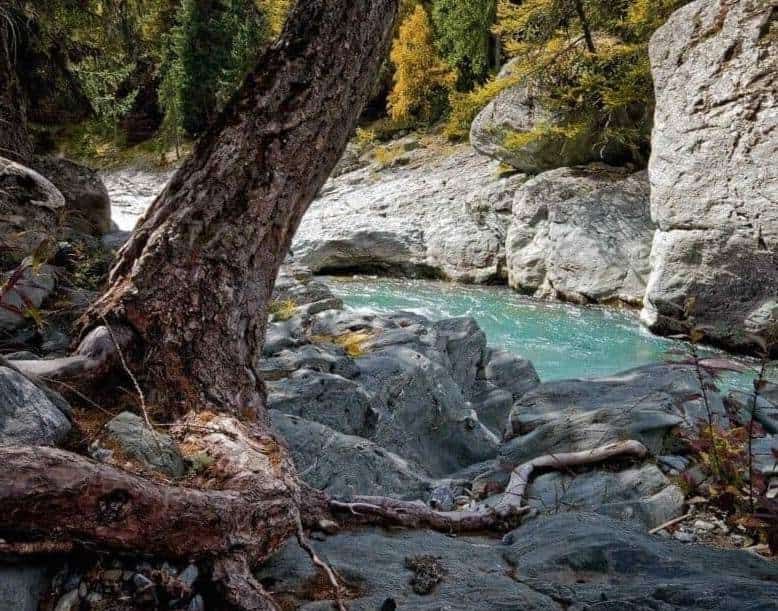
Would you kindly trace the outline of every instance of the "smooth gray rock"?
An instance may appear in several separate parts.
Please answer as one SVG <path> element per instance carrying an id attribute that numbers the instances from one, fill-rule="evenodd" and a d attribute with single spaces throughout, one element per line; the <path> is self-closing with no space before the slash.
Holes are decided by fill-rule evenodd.
<path id="1" fill-rule="evenodd" d="M 486 336 L 474 319 L 467 317 L 445 319 L 432 324 L 431 334 L 436 345 L 448 358 L 450 365 L 450 371 L 453 378 L 461 388 L 465 399 L 470 399 L 480 370 L 483 366 L 483 361 L 486 351 Z"/>
<path id="2" fill-rule="evenodd" d="M 500 177 L 496 163 L 482 157 L 466 146 L 453 146 L 441 143 L 407 153 L 408 164 L 383 168 L 375 164 L 329 180 L 303 219 L 292 248 L 295 261 L 310 267 L 315 272 L 355 271 L 391 273 L 404 275 L 442 277 L 465 282 L 484 282 L 505 277 L 504 241 L 513 193 L 525 178 L 518 176 Z M 401 143 L 389 146 L 401 148 Z"/>
<path id="3" fill-rule="evenodd" d="M 97 173 L 86 167 L 63 158 L 45 157 L 36 157 L 33 163 L 36 170 L 46 177 L 64 196 L 68 213 L 67 224 L 79 232 L 98 236 L 111 231 L 111 204 L 108 191 Z"/>
<path id="4" fill-rule="evenodd" d="M 471 403 L 481 422 L 497 435 L 501 437 L 508 423 L 508 417 L 515 400 L 540 384 L 540 379 L 533 365 L 530 361 L 503 350 L 487 349 L 483 358 L 470 398 Z"/>
<path id="5" fill-rule="evenodd" d="M 37 265 L 33 263 L 32 259 L 26 258 L 14 272 L 3 275 L 3 283 L 6 284 L 11 277 L 15 278 L 14 282 L 0 297 L 0 330 L 10 330 L 23 325 L 30 320 L 29 315 L 30 308 L 38 309 L 54 290 L 57 276 L 55 268 L 46 264 Z"/>
<path id="6" fill-rule="evenodd" d="M 358 360 L 362 384 L 374 393 L 381 407 L 376 429 L 372 439 L 384 447 L 423 466 L 432 476 L 440 477 L 474 463 L 495 457 L 499 439 L 480 422 L 476 413 L 464 399 L 461 386 L 452 378 L 447 360 L 438 352 L 407 345 L 385 347 Z"/>
<path id="7" fill-rule="evenodd" d="M 773 435 L 769 435 L 764 437 L 754 439 L 752 447 L 754 455 L 754 465 L 757 470 L 769 477 L 774 477 L 778 476 L 778 440 L 778 436 Z"/>
<path id="8" fill-rule="evenodd" d="M 31 565 L 27 566 L 10 566 L 0 565 L 0 611 L 37 611 L 41 597 L 47 586 L 47 569 L 44 567 Z"/>
<path id="9" fill-rule="evenodd" d="M 41 242 L 51 237 L 58 224 L 58 218 L 65 208 L 65 199 L 61 192 L 46 178 L 32 169 L 4 158 L 0 157 L 0 233 L 3 237 L 6 246 L 17 248 L 22 254 L 31 254 Z"/>
<path id="10" fill-rule="evenodd" d="M 620 439 L 633 439 L 643 442 L 653 454 L 661 454 L 668 431 L 677 426 L 693 430 L 708 416 L 693 366 L 667 364 L 643 366 L 614 376 L 589 380 L 567 380 L 545 383 L 528 392 L 514 404 L 510 417 L 510 433 L 513 438 L 500 448 L 500 459 L 507 464 L 520 464 L 532 458 L 550 453 L 586 450 Z M 723 400 L 717 392 L 710 391 L 709 402 L 714 421 L 723 425 L 727 422 Z"/>
<path id="11" fill-rule="evenodd" d="M 371 437 L 374 433 L 379 414 L 377 405 L 372 395 L 366 391 L 361 384 L 338 375 L 318 372 L 311 369 L 300 369 L 290 374 L 287 378 L 267 383 L 268 405 L 270 409 L 316 421 L 344 434 Z"/>
<path id="12" fill-rule="evenodd" d="M 708 340 L 735 349 L 755 349 L 745 334 L 759 333 L 774 343 L 778 337 L 778 200 L 778 138 L 778 46 L 775 39 L 775 4 L 766 0 L 743 0 L 724 4 L 698 0 L 678 10 L 653 36 L 649 51 L 656 90 L 656 109 L 650 166 L 652 216 L 659 227 L 651 253 L 652 271 L 646 293 L 643 320 L 654 332 L 677 333 L 695 325 L 709 325 Z"/>
<path id="13" fill-rule="evenodd" d="M 139 416 L 130 412 L 123 412 L 107 422 L 99 439 L 100 445 L 110 448 L 117 444 L 124 455 L 132 459 L 136 460 L 149 469 L 162 472 L 172 477 L 180 477 L 184 472 L 184 464 L 180 453 L 173 439 L 166 435 L 149 430 L 143 419 Z"/>
<path id="14" fill-rule="evenodd" d="M 746 552 L 680 544 L 645 534 L 645 528 L 597 514 L 567 513 L 531 521 L 506 537 L 505 544 L 490 538 L 452 537 L 425 531 L 384 531 L 372 529 L 345 533 L 317 542 L 317 550 L 359 594 L 349 604 L 353 610 L 375 611 L 379 609 L 458 610 L 487 609 L 513 611 L 519 609 L 546 610 L 671 611 L 677 609 L 745 610 L 756 611 L 774 609 L 778 590 L 778 566 Z M 331 601 L 313 601 L 311 587 L 317 571 L 293 542 L 257 571 L 257 577 L 290 606 L 309 611 L 331 609 Z M 425 594 L 414 592 L 414 567 L 422 557 L 435 559 L 440 581 Z"/>
<path id="15" fill-rule="evenodd" d="M 489 349 L 484 359 L 484 366 L 481 376 L 483 380 L 505 390 L 510 392 L 513 399 L 517 399 L 540 384 L 540 379 L 532 362 L 513 353 L 498 349 Z"/>
<path id="16" fill-rule="evenodd" d="M 562 140 L 553 136 L 537 139 L 521 147 L 509 146 L 506 140 L 511 134 L 526 134 L 542 124 L 553 126 L 559 124 L 560 118 L 544 107 L 539 97 L 533 96 L 525 84 L 517 84 L 502 91 L 475 118 L 470 131 L 470 144 L 482 154 L 499 160 L 525 173 L 535 174 L 552 169 L 583 164 L 601 159 L 596 148 L 597 134 L 583 131 L 575 140 Z M 522 58 L 517 58 L 504 66 L 497 78 L 510 78 L 513 67 Z"/>
<path id="17" fill-rule="evenodd" d="M 632 173 L 628 169 L 597 165 L 553 170 L 539 175 L 522 186 L 516 194 L 506 248 L 509 284 L 519 291 L 542 297 L 555 297 L 580 303 L 610 301 L 619 301 L 634 305 L 641 305 L 649 270 L 649 254 L 655 227 L 650 218 L 648 180 L 645 172 Z"/>
<path id="18" fill-rule="evenodd" d="M 670 482 L 655 465 L 646 464 L 641 466 L 618 471 L 598 470 L 581 473 L 574 476 L 566 473 L 550 473 L 541 475 L 532 482 L 527 491 L 528 504 L 542 513 L 557 513 L 575 511 L 586 511 L 600 513 L 614 517 L 642 523 L 648 530 L 681 515 L 683 511 L 685 496 L 682 490 Z"/>
<path id="19" fill-rule="evenodd" d="M 493 382 L 483 380 L 484 366 L 489 355 L 484 334 L 471 318 L 463 318 L 434 322 L 414 313 L 379 314 L 371 311 L 329 309 L 316 314 L 303 313 L 289 321 L 270 325 L 270 345 L 266 344 L 263 358 L 258 365 L 267 381 L 269 407 L 278 411 L 322 424 L 341 434 L 359 436 L 408 461 L 417 464 L 432 477 L 440 477 L 495 456 L 499 442 L 497 436 L 482 423 L 471 401 L 484 384 L 497 391 L 502 383 L 512 388 L 521 382 L 514 379 L 509 382 L 495 372 Z M 290 284 L 311 282 L 303 273 L 295 281 L 288 271 L 277 297 L 305 290 Z M 518 359 L 513 370 L 535 376 L 532 366 Z M 352 357 L 337 342 L 353 340 Z M 502 421 L 506 418 L 511 405 L 502 404 Z"/>
<path id="20" fill-rule="evenodd" d="M 433 482 L 419 466 L 408 461 L 364 438 L 340 433 L 322 424 L 271 410 L 273 424 L 289 444 L 298 472 L 305 482 L 317 489 L 324 490 L 337 497 L 347 497 L 358 494 L 367 495 L 381 495 L 412 500 L 428 498 Z"/>
<path id="21" fill-rule="evenodd" d="M 358 592 L 357 598 L 347 603 L 352 611 L 405 610 L 432 610 L 469 611 L 480 609 L 511 611 L 529 609 L 540 611 L 560 611 L 559 605 L 548 596 L 513 580 L 512 567 L 501 558 L 502 547 L 495 540 L 454 538 L 428 531 L 390 531 L 370 530 L 348 532 L 316 542 L 316 551 L 327 560 L 344 580 Z M 299 608 L 306 611 L 324 611 L 333 608 L 330 601 L 312 601 L 309 585 L 316 576 L 316 571 L 296 545 L 288 545 L 257 572 L 257 578 L 272 585 L 271 590 L 279 593 L 279 599 L 287 600 L 290 608 Z M 407 566 L 425 557 L 435 558 L 439 567 L 440 581 L 424 590 L 415 586 L 418 573 Z M 429 591 L 421 595 L 417 591 Z"/>
<path id="22" fill-rule="evenodd" d="M 706 609 L 728 611 L 773 609 L 778 591 L 776 580 L 778 569 L 774 563 L 742 551 L 724 550 L 703 546 L 690 546 L 646 534 L 644 527 L 627 522 L 584 513 L 567 513 L 528 523 L 506 537 L 510 544 L 504 555 L 505 560 L 517 568 L 517 579 L 542 591 L 564 591 L 574 604 L 573 609 L 601 609 L 611 611 L 669 611 L 677 609 Z"/>
<path id="23" fill-rule="evenodd" d="M 63 441 L 71 429 L 68 406 L 62 398 L 51 392 L 45 392 L 21 374 L 7 367 L 0 367 L 0 445 L 55 445 Z"/>
<path id="24" fill-rule="evenodd" d="M 262 360 L 260 364 L 260 370 L 263 374 L 263 379 L 267 381 L 287 377 L 296 371 L 302 369 L 307 369 L 322 373 L 329 373 L 349 378 L 353 377 L 357 374 L 358 370 L 352 359 L 347 356 L 342 348 L 335 346 L 325 345 L 304 344 L 293 349 L 285 348 L 276 352 L 274 356 Z"/>
<path id="25" fill-rule="evenodd" d="M 765 431 L 771 434 L 778 434 L 778 404 L 770 400 L 766 397 L 760 394 L 757 398 L 754 416 L 755 421 L 764 427 Z M 733 390 L 728 393 L 725 399 L 727 405 L 737 417 L 742 424 L 747 424 L 750 420 L 752 412 L 754 409 L 754 392 L 748 393 L 741 391 Z"/>

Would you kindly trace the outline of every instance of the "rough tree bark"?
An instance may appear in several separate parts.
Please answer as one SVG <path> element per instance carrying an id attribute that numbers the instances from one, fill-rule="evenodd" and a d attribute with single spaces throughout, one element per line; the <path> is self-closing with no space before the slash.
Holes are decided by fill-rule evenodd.
<path id="1" fill-rule="evenodd" d="M 28 163 L 32 156 L 32 146 L 27 129 L 27 119 L 25 98 L 16 73 L 15 63 L 21 37 L 14 16 L 15 3 L 7 2 L 4 7 L 0 2 L 0 155 L 20 163 Z"/>
<path id="2" fill-rule="evenodd" d="M 298 479 L 284 443 L 273 434 L 265 406 L 264 386 L 257 370 L 273 285 L 301 218 L 343 152 L 388 51 L 399 0 L 307 0 L 296 5 L 278 42 L 263 55 L 253 72 L 146 215 L 120 254 L 107 291 L 82 319 L 84 343 L 94 344 L 96 330 L 107 324 L 123 341 L 122 352 L 134 354 L 147 400 L 157 418 L 176 423 L 172 431 L 185 455 L 207 453 L 212 460 L 204 473 L 183 487 L 141 478 L 67 452 L 45 448 L 0 449 L 0 458 L 21 477 L 0 491 L 0 531 L 15 538 L 38 535 L 80 542 L 107 549 L 154 553 L 170 557 L 218 557 L 216 574 L 230 574 L 223 584 L 226 599 L 250 601 L 249 608 L 267 606 L 260 586 L 247 574 L 238 576 L 220 566 L 247 567 L 269 556 L 299 529 L 301 496 Z M 77 378 L 81 367 L 91 376 L 111 360 L 111 351 L 81 348 L 67 364 L 65 375 Z"/>

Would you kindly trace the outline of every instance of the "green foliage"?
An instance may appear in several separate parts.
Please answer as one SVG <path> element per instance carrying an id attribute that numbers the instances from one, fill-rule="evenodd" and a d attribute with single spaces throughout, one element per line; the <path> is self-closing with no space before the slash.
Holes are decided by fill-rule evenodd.
<path id="1" fill-rule="evenodd" d="M 138 90 L 134 89 L 123 94 L 121 88 L 135 70 L 135 64 L 120 65 L 109 58 L 101 57 L 88 57 L 74 66 L 74 70 L 80 82 L 83 91 L 91 102 L 99 131 L 112 131 L 116 140 L 119 120 L 131 110 L 135 102 Z"/>
<path id="2" fill-rule="evenodd" d="M 173 125 L 178 124 L 189 134 L 195 136 L 202 133 L 233 93 L 257 58 L 262 47 L 268 40 L 269 28 L 265 17 L 251 0 L 183 0 L 171 35 L 170 52 L 162 87 L 165 109 L 174 115 L 168 119 L 168 129 L 174 129 Z M 178 100 L 172 100 L 174 91 Z"/>
<path id="3" fill-rule="evenodd" d="M 297 303 L 292 299 L 286 299 L 288 300 L 274 301 L 269 308 L 269 314 L 273 321 L 285 321 L 289 320 L 295 316 L 297 311 Z"/>
<path id="4" fill-rule="evenodd" d="M 293 0 L 260 0 L 260 6 L 266 15 L 270 29 L 270 32 L 273 37 L 277 37 L 282 30 L 290 10 L 292 6 Z"/>
<path id="5" fill-rule="evenodd" d="M 653 87 L 648 56 L 648 42 L 651 35 L 685 0 L 527 0 L 518 4 L 508 0 L 499 0 L 497 24 L 494 31 L 499 36 L 508 55 L 515 58 L 511 65 L 511 71 L 466 95 L 452 96 L 452 112 L 447 131 L 451 137 L 463 137 L 467 121 L 508 85 L 524 84 L 555 119 L 558 125 L 539 125 L 532 133 L 509 135 L 505 145 L 523 146 L 533 139 L 549 137 L 574 140 L 584 128 L 599 135 L 598 147 L 604 155 L 609 151 L 626 151 L 632 161 L 643 163 L 647 157 L 653 113 Z"/>
<path id="6" fill-rule="evenodd" d="M 471 124 L 481 110 L 500 93 L 507 88 L 518 84 L 519 78 L 510 75 L 506 77 L 497 77 L 488 81 L 484 84 L 475 87 L 472 91 L 467 93 L 453 92 L 450 97 L 450 113 L 445 128 L 446 135 L 453 140 L 466 140 L 469 135 Z"/>
<path id="7" fill-rule="evenodd" d="M 422 5 L 417 5 L 414 10 L 402 23 L 390 55 L 391 60 L 395 67 L 394 86 L 388 98 L 389 114 L 394 121 L 415 119 L 424 122 L 432 122 L 444 112 L 448 93 L 453 87 L 455 77 L 448 66 L 441 60 L 434 45 L 433 34 L 428 14 Z"/>
<path id="8" fill-rule="evenodd" d="M 432 16 L 437 38 L 437 45 L 446 61 L 458 71 L 457 90 L 466 91 L 483 82 L 488 75 L 490 67 L 490 58 L 492 54 L 492 37 L 490 31 L 496 19 L 496 0 L 434 0 L 432 6 Z"/>

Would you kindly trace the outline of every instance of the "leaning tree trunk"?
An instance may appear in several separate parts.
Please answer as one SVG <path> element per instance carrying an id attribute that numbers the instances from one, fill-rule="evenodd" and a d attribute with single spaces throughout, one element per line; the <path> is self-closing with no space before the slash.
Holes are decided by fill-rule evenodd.
<path id="1" fill-rule="evenodd" d="M 104 319 L 134 328 L 144 348 L 144 373 L 148 378 L 151 402 L 170 414 L 207 409 L 238 414 L 266 422 L 262 384 L 256 366 L 263 342 L 269 302 L 277 272 L 287 253 L 302 216 L 341 155 L 370 92 L 385 54 L 398 0 L 317 0 L 298 3 L 279 42 L 272 48 L 197 147 L 195 153 L 152 206 L 122 251 L 110 278 L 110 289 L 87 315 L 87 330 Z"/>
<path id="2" fill-rule="evenodd" d="M 218 557 L 232 569 L 215 570 L 228 575 L 226 596 L 246 606 L 262 607 L 261 588 L 248 575 L 236 576 L 233 569 L 264 559 L 300 528 L 300 484 L 284 443 L 271 431 L 262 381 L 257 370 L 274 282 L 300 220 L 344 150 L 388 50 L 399 0 L 304 0 L 292 12 L 280 40 L 266 52 L 251 75 L 141 221 L 112 270 L 109 289 L 83 318 L 83 343 L 76 356 L 65 360 L 61 373 L 78 377 L 78 369 L 94 374 L 111 358 L 139 355 L 137 373 L 156 418 L 174 421 L 173 431 L 185 455 L 209 454 L 209 468 L 182 488 L 132 476 L 119 469 L 54 449 L 0 449 L 0 460 L 16 474 L 0 488 L 0 533 L 38 533 L 111 549 L 153 553 L 173 557 Z M 123 347 L 112 355 L 107 336 Z M 252 592 L 258 602 L 245 604 Z"/>
<path id="3" fill-rule="evenodd" d="M 28 163 L 32 155 L 32 146 L 27 129 L 27 121 L 25 97 L 19 82 L 16 70 L 16 59 L 19 48 L 20 33 L 15 22 L 12 3 L 6 3 L 5 8 L 0 2 L 0 156 L 22 163 Z"/>

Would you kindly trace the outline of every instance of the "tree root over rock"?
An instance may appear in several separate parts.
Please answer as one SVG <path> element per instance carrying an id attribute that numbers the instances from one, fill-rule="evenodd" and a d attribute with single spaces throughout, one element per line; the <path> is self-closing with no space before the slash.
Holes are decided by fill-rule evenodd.
<path id="1" fill-rule="evenodd" d="M 643 458 L 648 455 L 648 450 L 642 443 L 632 440 L 609 443 L 591 450 L 544 455 L 522 464 L 513 470 L 509 483 L 500 500 L 494 507 L 481 507 L 467 511 L 436 511 L 420 501 L 402 501 L 385 497 L 358 496 L 347 502 L 336 500 L 329 500 L 329 508 L 341 523 L 355 522 L 382 525 L 391 525 L 412 528 L 425 528 L 448 533 L 459 533 L 493 531 L 504 532 L 519 525 L 522 516 L 529 512 L 530 508 L 523 505 L 526 490 L 533 474 L 540 469 L 565 469 L 570 467 L 592 464 L 618 457 L 629 457 Z"/>

